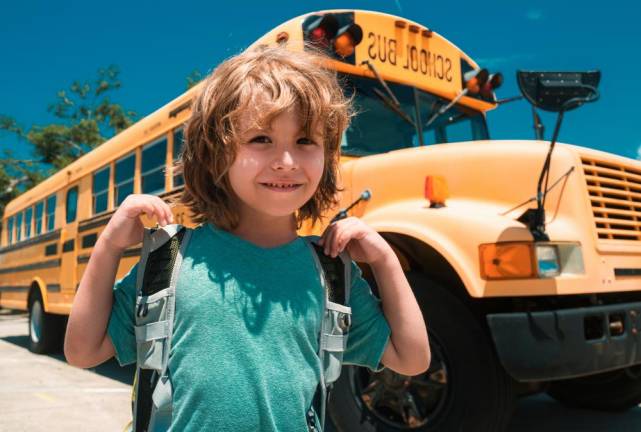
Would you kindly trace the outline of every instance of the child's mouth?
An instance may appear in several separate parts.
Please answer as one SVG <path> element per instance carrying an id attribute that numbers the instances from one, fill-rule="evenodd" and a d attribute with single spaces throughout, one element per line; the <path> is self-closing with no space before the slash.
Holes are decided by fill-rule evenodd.
<path id="1" fill-rule="evenodd" d="M 289 183 L 290 184 L 280 183 L 259 183 L 263 186 L 271 190 L 278 192 L 286 192 L 295 190 L 302 186 L 301 184 Z"/>

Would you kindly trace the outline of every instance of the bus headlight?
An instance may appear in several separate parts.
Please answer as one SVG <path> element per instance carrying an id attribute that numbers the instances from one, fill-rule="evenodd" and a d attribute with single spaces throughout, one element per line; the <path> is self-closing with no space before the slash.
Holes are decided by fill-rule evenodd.
<path id="1" fill-rule="evenodd" d="M 539 277 L 552 277 L 560 275 L 560 267 L 557 247 L 554 245 L 535 245 L 536 257 L 538 271 Z"/>
<path id="2" fill-rule="evenodd" d="M 585 274 L 580 243 L 572 242 L 500 242 L 479 245 L 480 270 L 482 278 L 486 280 L 500 280 L 538 278 L 552 278 L 564 274 Z"/>

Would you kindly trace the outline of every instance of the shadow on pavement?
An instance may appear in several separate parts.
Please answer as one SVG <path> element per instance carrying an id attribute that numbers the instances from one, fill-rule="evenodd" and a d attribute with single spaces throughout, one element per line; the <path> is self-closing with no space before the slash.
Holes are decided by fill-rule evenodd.
<path id="1" fill-rule="evenodd" d="M 135 364 L 121 367 L 114 357 L 106 362 L 94 368 L 90 368 L 89 370 L 95 373 L 128 385 L 132 384 L 135 371 Z M 0 339 L 25 349 L 28 350 L 29 342 L 29 337 L 26 335 L 21 335 L 19 336 L 9 336 L 1 337 Z M 66 360 L 62 352 L 47 354 L 47 357 L 66 363 Z"/>
<path id="2" fill-rule="evenodd" d="M 540 432 L 543 424 L 554 426 L 545 428 L 551 432 L 600 432 L 605 431 L 628 432 L 637 432 L 641 430 L 641 408 L 638 407 L 620 414 L 567 408 L 545 394 L 528 397 L 519 401 L 508 430 L 510 432 Z"/>

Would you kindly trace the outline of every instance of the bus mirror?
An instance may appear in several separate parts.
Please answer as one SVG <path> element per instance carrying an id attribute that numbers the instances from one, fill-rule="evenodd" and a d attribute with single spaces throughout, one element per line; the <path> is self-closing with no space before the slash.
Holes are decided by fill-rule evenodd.
<path id="1" fill-rule="evenodd" d="M 334 41 L 334 51 L 342 57 L 347 57 L 353 54 L 355 49 L 355 46 L 359 44 L 362 40 L 363 33 L 361 27 L 356 24 L 348 24 L 340 29 Z"/>
<path id="2" fill-rule="evenodd" d="M 597 88 L 600 80 L 600 71 L 578 72 L 551 72 L 517 71 L 517 79 L 521 93 L 534 106 L 544 110 L 553 112 L 568 111 L 593 100 L 598 96 Z"/>
<path id="3" fill-rule="evenodd" d="M 329 48 L 330 40 L 334 39 L 338 29 L 338 21 L 334 16 L 330 14 L 320 16 L 316 15 L 312 15 L 306 18 L 303 24 L 303 28 L 305 40 L 322 48 Z"/>
<path id="4" fill-rule="evenodd" d="M 473 70 L 468 72 L 464 74 L 465 88 L 467 91 L 467 93 L 474 94 L 478 94 L 483 86 L 485 85 L 489 77 L 489 73 L 487 69 L 482 69 L 478 70 Z"/>

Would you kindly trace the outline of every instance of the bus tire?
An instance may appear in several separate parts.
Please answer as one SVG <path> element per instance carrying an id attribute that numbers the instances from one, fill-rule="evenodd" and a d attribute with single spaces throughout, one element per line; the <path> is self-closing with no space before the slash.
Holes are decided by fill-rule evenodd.
<path id="1" fill-rule="evenodd" d="M 641 365 L 634 366 L 609 372 L 583 377 L 552 382 L 548 390 L 549 395 L 566 406 L 576 408 L 581 408 L 614 412 L 621 412 L 637 406 L 641 403 Z"/>
<path id="2" fill-rule="evenodd" d="M 61 350 L 64 336 L 65 317 L 45 312 L 42 299 L 40 293 L 36 290 L 31 297 L 29 304 L 29 350 L 34 353 L 41 354 L 56 353 Z"/>
<path id="3" fill-rule="evenodd" d="M 507 428 L 512 413 L 514 398 L 514 385 L 500 364 L 488 335 L 465 304 L 438 284 L 421 274 L 410 272 L 407 276 L 423 314 L 429 334 L 432 362 L 426 373 L 413 377 L 406 377 L 387 369 L 375 374 L 366 368 L 345 365 L 331 393 L 328 407 L 329 419 L 336 430 L 342 432 L 382 432 L 406 430 L 427 431 L 451 431 L 500 432 Z"/>

